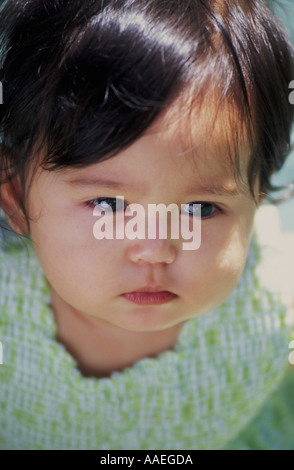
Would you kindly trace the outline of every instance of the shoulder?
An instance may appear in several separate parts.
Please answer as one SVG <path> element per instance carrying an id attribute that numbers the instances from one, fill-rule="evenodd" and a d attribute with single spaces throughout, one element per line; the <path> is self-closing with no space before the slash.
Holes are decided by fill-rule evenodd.
<path id="1" fill-rule="evenodd" d="M 45 277 L 30 239 L 26 237 L 15 236 L 10 230 L 2 230 L 0 233 L 0 283 L 1 287 L 0 306 L 0 330 L 3 334 L 5 328 L 9 330 L 14 329 L 17 323 L 23 323 L 24 318 L 34 327 L 41 328 L 44 322 L 44 318 L 50 318 L 50 314 L 45 314 L 46 307 L 49 302 L 49 292 Z M 49 323 L 46 319 L 45 324 Z"/>

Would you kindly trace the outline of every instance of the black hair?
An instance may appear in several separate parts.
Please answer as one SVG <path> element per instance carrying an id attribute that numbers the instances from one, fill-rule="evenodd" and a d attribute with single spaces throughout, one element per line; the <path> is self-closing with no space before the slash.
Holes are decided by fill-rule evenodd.
<path id="1" fill-rule="evenodd" d="M 28 177 L 28 169 L 38 164 L 49 170 L 86 166 L 114 156 L 141 136 L 159 114 L 171 104 L 186 89 L 194 90 L 194 104 L 201 102 L 212 87 L 219 99 L 218 109 L 226 104 L 233 106 L 248 138 L 251 157 L 248 172 L 248 180 L 251 191 L 258 177 L 262 191 L 267 192 L 271 187 L 270 176 L 281 168 L 289 151 L 294 108 L 289 101 L 289 82 L 294 78 L 293 51 L 285 33 L 274 15 L 263 0 L 6 0 L 0 3 L 0 80 L 3 84 L 4 102 L 0 107 L 0 128 L 1 144 L 0 169 L 3 181 L 18 176 L 25 187 Z M 236 149 L 240 139 L 235 120 L 231 135 Z"/>

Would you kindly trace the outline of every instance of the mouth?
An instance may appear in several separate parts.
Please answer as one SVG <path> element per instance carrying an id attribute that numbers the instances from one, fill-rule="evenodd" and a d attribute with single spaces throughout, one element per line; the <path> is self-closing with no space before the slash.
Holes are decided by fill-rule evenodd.
<path id="1" fill-rule="evenodd" d="M 127 300 L 138 305 L 161 305 L 170 302 L 178 297 L 177 295 L 169 291 L 165 290 L 161 288 L 154 288 L 146 286 L 135 291 L 122 294 L 122 297 Z"/>

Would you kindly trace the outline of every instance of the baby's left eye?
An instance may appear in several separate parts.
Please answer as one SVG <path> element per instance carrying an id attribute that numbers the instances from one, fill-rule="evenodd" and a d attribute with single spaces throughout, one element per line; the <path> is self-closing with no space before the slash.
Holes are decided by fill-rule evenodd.
<path id="1" fill-rule="evenodd" d="M 105 212 L 106 213 L 115 213 L 117 212 L 124 211 L 126 207 L 126 205 L 123 200 L 118 198 L 100 197 L 87 202 L 87 205 L 91 207 L 91 208 L 96 207 Z"/>
<path id="2" fill-rule="evenodd" d="M 202 219 L 208 218 L 212 216 L 215 212 L 221 210 L 215 204 L 207 202 L 191 202 L 182 207 L 182 211 L 190 215 L 198 217 L 201 216 Z"/>

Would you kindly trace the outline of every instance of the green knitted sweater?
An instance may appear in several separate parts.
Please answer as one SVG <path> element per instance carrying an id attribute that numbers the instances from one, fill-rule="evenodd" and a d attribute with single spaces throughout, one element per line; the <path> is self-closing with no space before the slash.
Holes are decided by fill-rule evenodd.
<path id="1" fill-rule="evenodd" d="M 291 324 L 288 319 L 290 297 L 286 289 L 269 287 L 265 275 L 271 268 L 269 260 L 273 258 L 271 249 L 262 249 L 254 239 L 251 245 L 246 266 L 240 282 L 229 298 L 218 308 L 203 316 L 186 322 L 183 326 L 174 349 L 161 354 L 157 357 L 140 360 L 133 367 L 112 374 L 110 378 L 86 378 L 81 375 L 74 360 L 62 345 L 56 341 L 56 326 L 49 306 L 49 289 L 38 261 L 30 242 L 26 244 L 10 241 L 4 245 L 0 253 L 0 339 L 3 350 L 3 363 L 0 367 L 0 449 L 170 449 L 271 449 L 294 448 L 292 390 L 294 373 L 287 373 Z"/>

